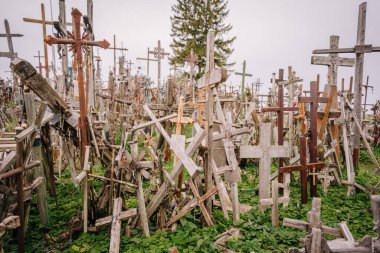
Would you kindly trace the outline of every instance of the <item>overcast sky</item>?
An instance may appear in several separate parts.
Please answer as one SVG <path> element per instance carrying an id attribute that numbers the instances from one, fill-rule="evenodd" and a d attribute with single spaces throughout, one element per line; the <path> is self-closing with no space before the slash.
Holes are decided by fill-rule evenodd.
<path id="1" fill-rule="evenodd" d="M 240 71 L 243 59 L 247 61 L 247 72 L 253 74 L 253 78 L 246 78 L 247 82 L 252 82 L 259 78 L 264 82 L 268 83 L 273 72 L 277 72 L 279 68 L 284 68 L 287 78 L 287 68 L 290 64 L 298 75 L 304 79 L 307 89 L 311 80 L 315 80 L 317 73 L 321 74 L 321 80 L 325 81 L 328 67 L 311 65 L 310 61 L 312 50 L 328 48 L 330 35 L 340 35 L 340 47 L 354 47 L 356 40 L 358 6 L 362 1 L 350 0 L 324 0 L 314 1 L 292 0 L 229 0 L 230 16 L 225 20 L 233 26 L 230 36 L 238 36 L 233 45 L 235 50 L 230 58 L 230 62 L 236 62 L 233 70 Z M 157 45 L 157 40 L 161 40 L 162 47 L 167 51 L 171 52 L 169 45 L 171 41 L 170 34 L 170 24 L 171 6 L 176 0 L 94 0 L 94 28 L 96 39 L 106 39 L 112 43 L 114 33 L 117 39 L 117 46 L 121 46 L 121 41 L 129 50 L 126 54 L 126 59 L 131 59 L 134 63 L 132 70 L 135 74 L 139 66 L 145 74 L 146 68 L 146 63 L 136 61 L 136 57 L 146 57 L 147 46 L 151 48 Z M 22 22 L 23 17 L 36 18 L 41 19 L 40 2 L 45 4 L 47 20 L 51 18 L 50 5 L 51 1 L 53 11 L 52 16 L 55 21 L 58 16 L 58 0 L 0 0 L 0 19 L 8 19 L 13 33 L 22 33 L 25 37 L 13 39 L 14 48 L 20 57 L 33 62 L 37 66 L 37 59 L 33 57 L 39 49 L 43 53 L 42 32 L 41 25 Z M 375 46 L 380 46 L 380 0 L 368 0 L 366 43 Z M 369 91 L 369 102 L 373 102 L 380 97 L 380 89 L 377 84 L 380 83 L 380 52 L 365 55 L 364 76 L 370 75 L 370 85 L 376 86 L 373 92 Z M 103 80 L 107 79 L 106 75 L 113 63 L 113 52 L 100 49 L 99 53 L 103 60 Z M 67 19 L 70 20 L 71 7 L 77 7 L 84 15 L 86 12 L 86 0 L 66 0 Z M 345 78 L 348 87 L 348 80 L 354 73 L 354 68 L 348 68 L 340 67 L 337 79 Z M 9 59 L 0 58 L 0 76 L 4 77 L 9 69 Z M 227 83 L 239 86 L 241 81 L 240 77 L 231 75 Z M 168 60 L 164 60 L 162 74 L 163 78 L 169 74 Z M 0 51 L 8 51 L 5 38 L 0 38 Z M 151 77 L 156 80 L 156 63 L 151 63 Z M 5 28 L 1 22 L 0 27 L 0 33 L 5 33 Z M 355 57 L 352 53 L 345 57 Z M 48 55 L 51 61 L 51 48 Z M 47 34 L 51 34 L 50 26 Z M 59 58 L 56 65 L 60 66 Z"/>

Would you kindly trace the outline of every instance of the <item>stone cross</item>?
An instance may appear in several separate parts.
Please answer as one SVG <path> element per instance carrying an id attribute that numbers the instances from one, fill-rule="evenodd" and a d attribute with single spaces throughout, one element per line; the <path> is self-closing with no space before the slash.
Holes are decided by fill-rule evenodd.
<path id="1" fill-rule="evenodd" d="M 240 158 L 260 158 L 259 167 L 259 199 L 270 199 L 270 184 L 271 166 L 271 162 L 272 158 L 282 158 L 289 157 L 289 149 L 288 145 L 280 145 L 276 144 L 271 146 L 272 134 L 272 128 L 271 123 L 260 123 L 260 142 L 258 146 L 254 146 L 244 145 L 240 146 Z"/>
<path id="2" fill-rule="evenodd" d="M 239 75 L 242 76 L 242 80 L 241 97 L 242 101 L 244 101 L 245 95 L 245 90 L 244 92 L 245 84 L 245 78 L 246 76 L 251 77 L 252 77 L 252 74 L 246 73 L 246 62 L 244 59 L 242 66 L 242 72 L 235 72 L 235 75 Z"/>
<path id="3" fill-rule="evenodd" d="M 278 145 L 283 145 L 284 143 L 283 139 L 284 133 L 284 112 L 287 111 L 297 111 L 300 109 L 297 107 L 284 107 L 284 89 L 283 85 L 279 82 L 278 89 L 277 107 L 267 108 L 262 108 L 261 112 L 276 112 L 278 120 L 277 119 L 278 139 Z M 283 183 L 283 177 L 282 173 L 279 173 L 279 183 Z M 283 159 L 279 158 L 279 167 L 283 167 Z M 280 77 L 283 76 L 283 69 L 280 69 Z"/>
<path id="4" fill-rule="evenodd" d="M 308 199 L 307 188 L 307 183 L 308 171 L 311 170 L 319 169 L 323 168 L 325 164 L 323 162 L 313 163 L 307 163 L 307 141 L 306 137 L 302 136 L 303 137 L 299 137 L 300 160 L 300 165 L 284 167 L 280 167 L 279 169 L 279 173 L 288 173 L 296 171 L 300 171 L 301 175 L 301 200 L 302 204 L 306 204 Z"/>
<path id="5" fill-rule="evenodd" d="M 214 89 L 216 89 L 219 83 L 224 82 L 227 78 L 227 69 L 224 68 L 218 69 L 215 68 L 214 57 L 214 36 L 215 36 L 213 31 L 209 31 L 207 37 L 207 41 L 206 64 L 205 73 L 198 81 L 198 89 L 206 89 L 206 119 L 204 123 L 205 132 L 206 132 L 207 155 L 207 159 L 205 173 L 205 179 L 206 191 L 209 191 L 212 187 L 213 183 L 212 176 L 213 146 L 213 120 L 214 114 L 213 110 L 214 104 Z M 207 200 L 206 207 L 209 212 L 211 211 L 211 200 Z"/>
<path id="6" fill-rule="evenodd" d="M 317 163 L 317 146 L 318 132 L 317 121 L 318 107 L 318 103 L 328 103 L 328 98 L 319 97 L 319 83 L 316 81 L 312 81 L 310 84 L 310 97 L 299 97 L 298 99 L 300 103 L 310 103 L 310 163 Z M 315 183 L 316 181 L 316 177 L 314 174 L 310 179 L 311 182 L 310 187 L 310 193 L 312 197 L 317 197 L 317 188 Z"/>
<path id="7" fill-rule="evenodd" d="M 367 9 L 367 3 L 365 2 L 359 5 L 358 25 L 357 30 L 357 40 L 356 45 L 352 48 L 346 48 L 324 49 L 313 50 L 313 54 L 322 54 L 345 53 L 356 53 L 355 68 L 355 78 L 354 83 L 355 87 L 354 98 L 354 103 L 355 113 L 358 117 L 359 122 L 361 126 L 362 95 L 363 79 L 364 57 L 365 53 L 380 52 L 380 47 L 374 47 L 370 44 L 365 44 L 366 17 Z M 360 139 L 360 135 L 359 130 L 356 126 L 353 141 L 353 162 L 356 169 L 359 167 L 359 159 Z"/>
<path id="8" fill-rule="evenodd" d="M 62 44 L 71 45 L 72 49 L 75 53 L 75 59 L 78 75 L 78 87 L 80 100 L 80 127 L 81 141 L 82 167 L 84 162 L 85 147 L 87 144 L 87 126 L 86 122 L 87 110 L 86 96 L 85 92 L 83 70 L 82 47 L 85 46 L 96 46 L 104 48 L 108 48 L 110 44 L 106 40 L 100 41 L 93 41 L 88 39 L 87 34 L 81 35 L 80 21 L 83 14 L 77 9 L 73 9 L 72 14 L 73 21 L 74 25 L 74 32 L 69 34 L 69 39 L 57 38 L 49 35 L 45 38 L 45 42 L 50 45 L 55 44 Z"/>

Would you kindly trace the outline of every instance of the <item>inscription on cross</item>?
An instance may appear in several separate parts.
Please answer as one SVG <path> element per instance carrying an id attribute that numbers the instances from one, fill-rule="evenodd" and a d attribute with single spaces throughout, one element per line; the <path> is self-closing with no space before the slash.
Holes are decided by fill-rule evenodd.
<path id="1" fill-rule="evenodd" d="M 49 35 L 45 38 L 45 42 L 49 45 L 56 44 L 62 44 L 71 45 L 72 50 L 75 52 L 75 61 L 78 74 L 78 86 L 80 101 L 80 123 L 81 149 L 82 158 L 81 160 L 83 165 L 85 151 L 85 147 L 87 144 L 87 126 L 86 121 L 87 111 L 87 107 L 84 83 L 82 51 L 82 47 L 87 46 L 96 46 L 104 48 L 108 48 L 110 45 L 106 40 L 100 41 L 95 41 L 89 40 L 87 32 L 82 36 L 81 32 L 80 21 L 83 14 L 77 9 L 73 9 L 71 14 L 73 19 L 73 26 L 74 30 L 73 33 L 68 32 L 69 38 L 57 38 Z"/>
<path id="2" fill-rule="evenodd" d="M 310 103 L 310 163 L 317 163 L 317 146 L 318 130 L 317 125 L 318 103 L 327 103 L 329 99 L 327 98 L 319 97 L 319 83 L 316 81 L 312 81 L 310 84 L 310 97 L 299 97 L 298 99 L 300 103 Z M 316 198 L 317 194 L 316 175 L 313 175 L 309 177 L 310 183 L 310 195 Z"/>

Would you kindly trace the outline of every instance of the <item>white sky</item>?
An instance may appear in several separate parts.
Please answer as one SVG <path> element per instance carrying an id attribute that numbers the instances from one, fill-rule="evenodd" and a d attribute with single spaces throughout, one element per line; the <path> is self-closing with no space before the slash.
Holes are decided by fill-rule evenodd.
<path id="1" fill-rule="evenodd" d="M 321 80 L 324 81 L 327 73 L 327 67 L 311 65 L 310 61 L 312 49 L 329 48 L 329 35 L 340 35 L 340 47 L 353 47 L 356 41 L 358 7 L 361 1 L 353 0 L 323 0 L 315 1 L 293 0 L 229 0 L 230 14 L 226 21 L 232 24 L 233 28 L 229 34 L 238 36 L 233 46 L 235 50 L 229 60 L 235 63 L 234 70 L 241 71 L 241 64 L 243 60 L 247 60 L 247 72 L 253 74 L 253 78 L 248 77 L 246 82 L 252 82 L 259 78 L 264 82 L 268 83 L 273 72 L 278 72 L 278 68 L 284 68 L 287 78 L 287 68 L 290 64 L 300 77 L 304 79 L 307 89 L 310 81 L 315 80 L 317 73 L 321 74 Z M 170 52 L 170 24 L 171 6 L 176 0 L 94 0 L 94 28 L 96 39 L 107 39 L 111 44 L 115 33 L 117 40 L 117 46 L 121 46 L 121 41 L 129 50 L 126 54 L 127 60 L 131 59 L 135 63 L 131 72 L 136 73 L 138 65 L 145 74 L 146 62 L 136 62 L 136 57 L 146 57 L 147 47 L 154 48 L 160 38 L 163 49 Z M 11 28 L 11 32 L 24 34 L 23 38 L 14 38 L 13 43 L 15 50 L 21 58 L 27 59 L 37 65 L 38 61 L 34 56 L 39 49 L 43 53 L 42 34 L 42 29 L 41 25 L 22 22 L 23 17 L 36 18 L 41 19 L 40 2 L 45 4 L 46 16 L 50 21 L 50 1 L 53 3 L 53 19 L 58 20 L 58 0 L 46 0 L 41 1 L 33 0 L 0 0 L 0 19 L 8 18 Z M 380 46 L 380 36 L 379 32 L 380 24 L 380 0 L 368 0 L 366 43 L 375 46 Z M 373 102 L 380 97 L 380 90 L 377 85 L 380 81 L 380 52 L 365 55 L 364 76 L 370 75 L 370 85 L 376 86 L 372 94 L 369 89 L 369 102 Z M 107 74 L 113 64 L 113 52 L 100 49 L 100 55 L 103 60 L 103 80 L 107 80 Z M 67 19 L 70 20 L 71 7 L 75 7 L 86 15 L 86 0 L 66 0 Z M 340 67 L 337 79 L 345 78 L 347 88 L 349 79 L 354 73 L 354 68 L 346 68 Z M 4 78 L 9 70 L 9 59 L 0 58 L 0 76 Z M 241 77 L 231 75 L 227 83 L 239 86 L 241 81 Z M 155 82 L 157 74 L 156 63 L 152 62 L 149 73 Z M 168 60 L 163 60 L 162 78 L 169 74 Z M 5 38 L 0 38 L 0 51 L 8 51 Z M 0 33 L 4 33 L 5 29 L 1 20 L 0 27 Z M 49 60 L 51 60 L 51 49 L 49 48 Z M 351 53 L 345 57 L 355 57 Z M 47 34 L 51 34 L 50 26 Z M 58 55 L 56 54 L 58 67 Z"/>

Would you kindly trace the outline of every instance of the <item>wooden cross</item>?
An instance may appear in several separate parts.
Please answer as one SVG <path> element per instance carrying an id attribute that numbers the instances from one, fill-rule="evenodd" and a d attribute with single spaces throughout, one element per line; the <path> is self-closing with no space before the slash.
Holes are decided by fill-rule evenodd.
<path id="1" fill-rule="evenodd" d="M 254 89 L 256 94 L 259 94 L 260 90 L 260 86 L 264 84 L 264 83 L 261 82 L 259 77 L 254 84 L 253 82 L 253 86 L 256 88 Z M 252 91 L 253 93 L 253 88 Z"/>
<path id="2" fill-rule="evenodd" d="M 310 170 L 314 170 L 323 168 L 325 164 L 323 162 L 307 163 L 307 141 L 306 137 L 302 136 L 303 137 L 299 137 L 300 160 L 300 165 L 284 167 L 280 167 L 279 169 L 279 173 L 289 173 L 295 171 L 300 171 L 301 175 L 301 200 L 302 204 L 306 204 L 308 199 L 307 188 L 308 171 Z M 314 184 L 314 181 L 310 183 Z"/>
<path id="3" fill-rule="evenodd" d="M 289 146 L 274 144 L 276 145 L 271 145 L 272 135 L 272 128 L 271 123 L 260 123 L 260 135 L 259 146 L 254 146 L 244 145 L 240 146 L 240 158 L 260 158 L 259 167 L 259 199 L 266 199 L 270 198 L 270 178 L 271 170 L 270 172 L 272 158 L 281 158 L 289 157 Z"/>
<path id="4" fill-rule="evenodd" d="M 138 57 L 135 59 L 140 60 L 145 60 L 147 63 L 147 77 L 149 77 L 149 67 L 150 61 L 156 61 L 157 63 L 158 59 L 150 59 L 149 47 L 148 46 L 147 53 L 147 58 L 142 58 Z"/>
<path id="5" fill-rule="evenodd" d="M 158 90 L 160 90 L 161 82 L 161 61 L 165 56 L 170 54 L 166 52 L 165 51 L 161 46 L 161 42 L 159 39 L 158 42 L 157 47 L 154 48 L 154 50 L 149 51 L 148 50 L 149 54 L 153 54 L 156 59 L 157 59 L 158 65 L 158 73 L 157 86 Z"/>
<path id="6" fill-rule="evenodd" d="M 355 114 L 358 115 L 358 119 L 361 126 L 362 104 L 362 94 L 364 59 L 365 53 L 380 52 L 380 47 L 374 47 L 370 44 L 365 44 L 366 17 L 367 11 L 367 3 L 365 2 L 359 5 L 358 25 L 357 32 L 357 41 L 355 47 L 351 48 L 346 48 L 324 49 L 313 50 L 313 54 L 321 54 L 344 53 L 356 53 L 355 68 L 355 85 L 354 100 Z M 356 126 L 355 131 L 353 138 L 353 160 L 354 166 L 357 170 L 359 167 L 359 161 L 360 139 L 360 135 L 359 130 Z"/>
<path id="7" fill-rule="evenodd" d="M 252 74 L 246 73 L 246 62 L 244 59 L 242 66 L 242 72 L 235 72 L 235 75 L 239 75 L 242 76 L 242 80 L 241 97 L 242 101 L 244 101 L 245 95 L 244 86 L 245 88 L 245 78 L 246 76 L 251 77 L 252 77 Z"/>
<path id="8" fill-rule="evenodd" d="M 93 41 L 88 39 L 87 32 L 82 36 L 81 32 L 80 23 L 81 18 L 82 14 L 79 10 L 75 8 L 71 13 L 73 20 L 74 25 L 74 29 L 73 33 L 68 33 L 70 37 L 66 39 L 62 38 L 57 38 L 50 35 L 46 37 L 44 41 L 49 45 L 56 44 L 62 44 L 71 45 L 72 50 L 74 50 L 75 54 L 75 59 L 78 75 L 78 86 L 80 101 L 80 131 L 81 141 L 82 167 L 84 161 L 85 147 L 87 144 L 87 126 L 86 122 L 87 110 L 86 96 L 85 92 L 83 70 L 82 47 L 85 46 L 96 46 L 104 48 L 108 48 L 110 44 L 106 40 L 100 41 Z M 46 55 L 45 60 L 46 62 Z"/>
<path id="9" fill-rule="evenodd" d="M 283 145 L 284 143 L 283 137 L 284 135 L 284 112 L 287 111 L 297 111 L 300 109 L 297 107 L 284 107 L 284 89 L 283 85 L 279 82 L 278 89 L 277 107 L 267 108 L 262 108 L 261 112 L 276 112 L 278 120 L 277 119 L 278 139 L 278 145 Z M 279 183 L 283 183 L 283 177 L 282 173 L 279 173 L 278 177 L 279 179 Z M 283 79 L 283 69 L 280 69 L 279 72 L 279 79 Z M 283 159 L 279 157 L 279 168 L 283 166 Z"/>
<path id="10" fill-rule="evenodd" d="M 301 103 L 310 103 L 310 163 L 316 163 L 318 154 L 317 153 L 317 146 L 318 132 L 317 121 L 318 107 L 318 103 L 328 103 L 328 98 L 319 97 L 319 83 L 316 81 L 312 81 L 310 84 L 310 97 L 299 97 L 298 100 Z M 310 179 L 311 181 L 310 189 L 310 193 L 311 197 L 317 197 L 317 185 L 312 182 L 316 182 L 316 178 L 314 174 Z"/>
<path id="11" fill-rule="evenodd" d="M 39 74 L 42 75 L 42 68 L 45 68 L 45 66 L 42 66 L 41 62 L 41 58 L 43 58 L 45 57 L 40 55 L 40 51 L 38 49 L 38 55 L 33 57 L 38 58 L 38 63 L 39 61 L 37 68 L 38 66 L 39 72 Z"/>
<path id="12" fill-rule="evenodd" d="M 45 10 L 44 5 L 45 4 L 41 3 L 41 20 L 36 20 L 39 21 L 40 21 L 42 25 L 43 36 L 44 46 L 44 56 L 45 62 L 46 78 L 49 78 L 49 66 L 48 55 L 47 42 L 45 41 L 46 35 L 46 25 Z M 27 19 L 24 18 L 24 21 L 27 22 L 31 22 L 31 20 Z M 37 22 L 32 22 L 35 23 Z"/>
<path id="13" fill-rule="evenodd" d="M 213 150 L 213 119 L 214 115 L 213 111 L 214 103 L 214 89 L 216 89 L 219 83 L 224 82 L 227 78 L 227 68 L 215 69 L 214 54 L 214 36 L 215 36 L 213 31 L 209 31 L 207 37 L 206 60 L 206 64 L 205 73 L 198 81 L 198 89 L 206 88 L 206 120 L 204 126 L 206 134 L 207 156 L 207 163 L 205 171 L 205 185 L 206 191 L 211 190 L 212 184 L 212 172 Z M 211 199 L 206 205 L 209 212 L 211 212 Z"/>
<path id="14" fill-rule="evenodd" d="M 194 81 L 193 78 L 195 65 L 198 64 L 199 60 L 197 55 L 194 54 L 194 51 L 192 47 L 190 54 L 191 55 L 186 56 L 185 60 L 190 64 L 190 84 L 192 88 L 192 95 L 193 103 L 195 103 L 195 86 L 193 82 Z"/>
<path id="15" fill-rule="evenodd" d="M 15 57 L 17 57 L 17 55 L 14 51 L 12 40 L 12 37 L 21 37 L 24 35 L 20 34 L 13 34 L 11 33 L 9 23 L 7 19 L 4 19 L 4 24 L 6 33 L 4 34 L 0 34 L 0 37 L 6 37 L 7 39 L 8 48 L 8 52 L 0 52 L 0 57 L 6 57 L 12 59 L 10 60 L 14 60 Z"/>
<path id="16" fill-rule="evenodd" d="M 374 87 L 369 85 L 369 76 L 367 76 L 366 82 L 365 86 L 363 83 L 362 87 L 366 88 L 365 89 L 364 107 L 363 114 L 363 119 L 365 119 L 366 108 L 367 104 L 367 96 L 368 88 L 371 88 L 373 93 L 373 89 Z"/>

